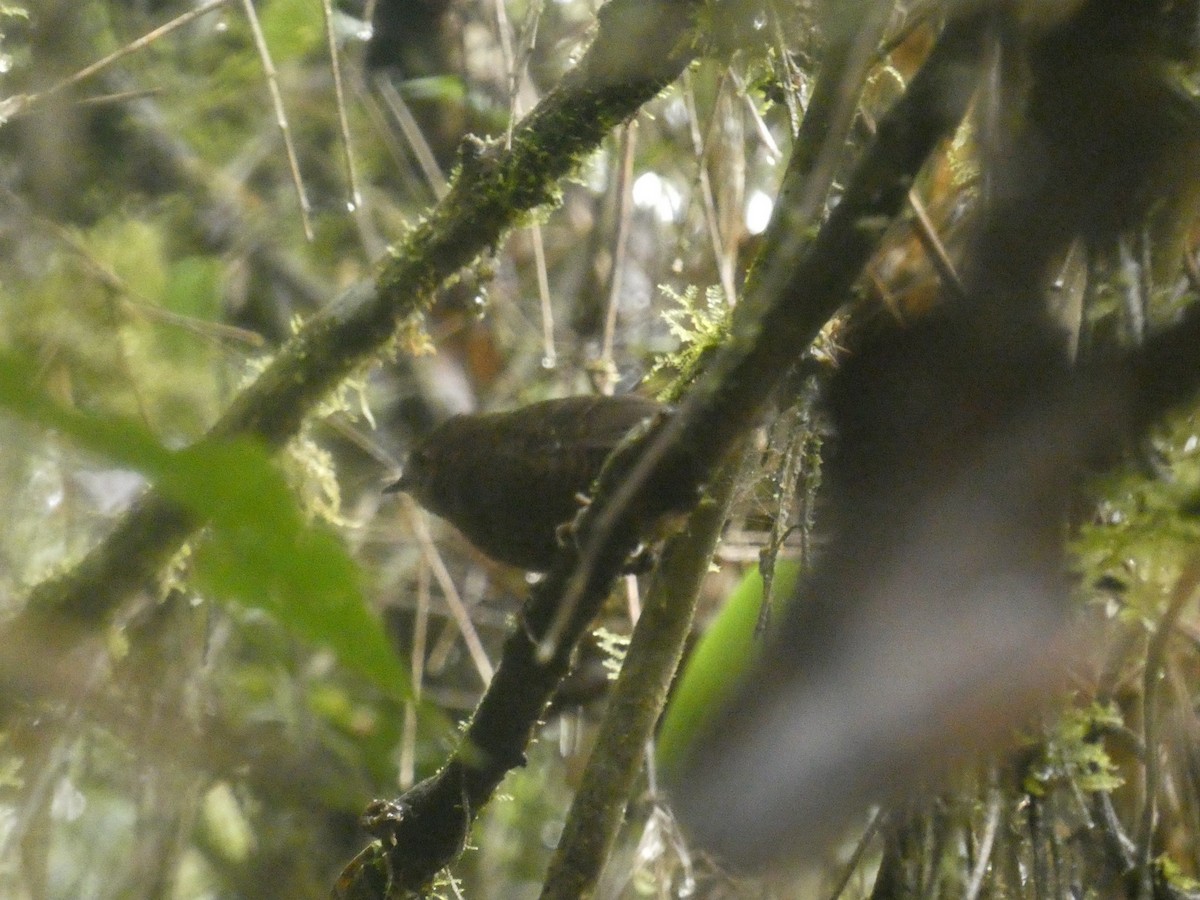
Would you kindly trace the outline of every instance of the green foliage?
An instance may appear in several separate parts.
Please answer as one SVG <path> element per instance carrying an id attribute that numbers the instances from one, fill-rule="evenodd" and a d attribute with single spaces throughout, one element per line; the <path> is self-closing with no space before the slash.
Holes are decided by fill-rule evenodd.
<path id="1" fill-rule="evenodd" d="M 119 418 L 89 415 L 54 403 L 37 385 L 37 366 L 10 353 L 0 355 L 0 407 L 32 424 L 57 430 L 82 448 L 144 473 L 171 496 L 213 527 L 195 550 L 195 581 L 210 595 L 267 611 L 307 640 L 333 648 L 344 665 L 371 679 L 384 692 L 400 698 L 408 692 L 408 680 L 379 625 L 365 607 L 357 567 L 335 536 L 321 527 L 306 524 L 282 476 L 263 449 L 247 442 L 205 443 L 177 452 L 164 448 L 141 426 Z"/>
<path id="2" fill-rule="evenodd" d="M 122 646 L 101 658 L 112 666 L 80 697 L 32 677 L 29 707 L 17 672 L 0 737 L 0 819 L 17 825 L 0 866 L 0 895 L 36 893 L 42 867 L 48 896 L 109 895 L 173 883 L 173 896 L 326 896 L 336 866 L 363 846 L 352 820 L 366 797 L 395 790 L 399 749 L 410 739 L 419 777 L 444 757 L 446 732 L 437 721 L 405 733 L 406 673 L 390 648 L 414 637 L 416 596 L 432 600 L 424 695 L 465 716 L 479 688 L 403 520 L 377 498 L 380 469 L 405 449 L 408 399 L 441 395 L 430 383 L 450 370 L 485 404 L 509 406 L 523 392 L 578 393 L 591 340 L 571 318 L 601 291 L 614 240 L 616 154 L 597 152 L 566 190 L 563 209 L 524 216 L 541 223 L 560 368 L 542 370 L 534 269 L 525 239 L 496 247 L 494 302 L 481 320 L 445 290 L 425 335 L 411 319 L 398 348 L 438 348 L 443 356 L 413 379 L 407 359 L 335 390 L 277 460 L 249 444 L 187 446 L 201 437 L 256 364 L 221 326 L 256 329 L 267 345 L 339 287 L 370 275 L 368 260 L 426 215 L 431 191 L 389 106 L 352 76 L 363 47 L 347 39 L 349 120 L 364 202 L 351 216 L 319 0 L 256 1 L 314 209 L 315 242 L 305 243 L 258 53 L 243 11 L 232 3 L 124 57 L 112 68 L 57 96 L 61 104 L 7 121 L 0 156 L 18 203 L 4 203 L 0 287 L 0 359 L 0 489 L 11 519 L 0 538 L 0 595 L 16 597 L 33 575 L 76 558 L 112 525 L 112 511 L 85 490 L 72 448 L 144 474 L 212 526 L 176 562 L 187 620 L 147 635 L 138 616 L 172 606 L 122 607 Z M 634 176 L 651 170 L 687 200 L 670 223 L 634 213 L 622 285 L 673 282 L 648 304 L 622 302 L 612 356 L 624 375 L 673 336 L 682 346 L 654 368 L 672 401 L 728 335 L 728 299 L 711 287 L 713 238 L 742 265 L 756 246 L 742 219 L 747 195 L 774 191 L 828 35 L 810 4 L 749 3 L 708 3 L 701 16 L 715 53 L 639 116 Z M 1154 628 L 1200 537 L 1200 466 L 1190 417 L 1182 417 L 1155 439 L 1153 462 L 1170 475 L 1128 470 L 1092 484 L 1099 503 L 1076 539 L 1082 593 L 1107 574 L 1124 586 L 1106 593 L 1114 629 L 1138 637 Z M 459 872 L 472 898 L 536 894 L 577 764 L 543 738 L 503 786 L 510 798 L 485 808 Z M 193 6 L 186 2 L 29 4 L 0 2 L 0 82 L 7 97 L 37 90 Z M 461 65 L 398 86 L 443 164 L 465 130 L 502 139 L 510 107 L 493 7 L 458 3 Z M 1112 791 L 1142 763 L 1108 755 L 1105 738 L 1139 702 L 1121 694 L 1120 708 L 1077 701 L 1029 755 L 1023 784 L 1002 785 L 1008 805 L 1052 817 L 1074 790 Z M 752 572 L 735 589 L 680 681 L 659 742 L 668 766 L 753 656 L 762 580 Z M 510 4 L 523 97 L 550 89 L 593 32 L 594 4 Z M 498 647 L 508 582 L 436 532 L 448 571 L 467 597 L 487 652 Z M 986 789 L 961 801 L 963 829 L 946 836 L 933 815 L 920 826 L 945 853 L 929 859 L 930 877 L 960 893 L 980 842 Z M 921 178 L 918 192 L 957 210 L 978 179 L 978 135 L 967 125 L 949 155 L 954 184 Z M 984 896 L 1029 896 L 1037 882 L 1028 823 L 1014 815 L 1000 823 L 996 848 L 1021 858 L 1021 879 L 983 885 Z M 559 196 L 540 185 L 547 149 L 527 146 L 527 168 L 505 175 L 501 190 L 467 198 L 499 216 L 514 195 Z M 79 154 L 60 171 L 28 149 L 27 136 L 60 121 Z M 735 516 L 759 541 L 779 498 L 758 491 Z M 1159 804 L 1164 842 L 1197 820 L 1187 797 Z M 1091 326 L 1122 313 L 1127 293 L 1101 285 L 1085 313 Z M 1172 637 L 1163 684 L 1195 675 L 1194 647 Z M 323 417 L 370 419 L 375 403 L 379 433 L 329 436 Z M 35 32 L 51 7 L 70 25 L 69 53 L 44 54 L 64 35 Z M 893 96 L 893 71 L 885 70 L 868 88 L 866 122 Z M 127 862 L 168 844 L 156 882 Z M 1138 694 L 1139 640 L 1114 666 Z M 663 890 L 664 876 L 639 854 L 644 879 L 625 892 Z M 1069 837 L 1072 850 L 1093 838 L 1063 818 L 1045 830 Z M 933 204 L 934 222 L 954 253 L 960 236 Z M 27 189 L 49 171 L 66 201 Z M 366 592 L 387 611 L 390 641 L 363 601 Z M 1189 876 L 1163 856 L 1157 872 L 1180 886 Z M 783 565 L 774 592 L 786 597 L 797 574 Z M 895 288 L 888 261 L 871 275 L 885 292 Z M 209 732 L 216 751 L 190 739 L 189 724 Z M 782 468 L 771 489 L 791 490 L 795 470 Z M 177 708 L 157 718 L 140 692 Z M 609 665 L 622 656 L 621 639 L 605 637 Z M 673 835 L 648 828 L 645 838 L 669 849 Z M 722 881 L 716 892 L 762 893 Z M 171 657 L 188 640 L 204 653 Z M 1163 741 L 1165 765 L 1183 757 Z M 768 436 L 772 452 L 792 423 Z M 189 606 L 196 592 L 221 602 Z M 1190 607 L 1179 630 L 1196 628 Z M 1174 771 L 1163 784 L 1188 784 Z"/>
<path id="3" fill-rule="evenodd" d="M 460 78 L 448 76 L 427 76 L 408 79 L 403 86 L 405 96 L 415 101 L 434 101 L 450 104 L 464 104 L 469 100 L 466 87 Z"/>
<path id="4" fill-rule="evenodd" d="M 207 791 L 201 802 L 200 827 L 204 830 L 204 842 L 226 860 L 239 864 L 246 862 L 254 847 L 255 839 L 251 826 L 231 786 L 226 782 L 218 782 Z"/>
<path id="5" fill-rule="evenodd" d="M 1200 889 L 1200 880 L 1189 876 L 1183 871 L 1181 867 L 1168 856 L 1164 854 L 1155 859 L 1154 864 L 1161 878 L 1168 884 L 1179 891 L 1195 892 Z"/>
<path id="6" fill-rule="evenodd" d="M 277 65 L 302 59 L 311 54 L 325 49 L 325 27 L 320 5 L 309 0 L 272 0 L 263 6 L 260 14 L 263 33 L 272 58 Z"/>
<path id="7" fill-rule="evenodd" d="M 660 291 L 678 308 L 665 310 L 662 315 L 671 333 L 681 342 L 678 350 L 657 359 L 649 374 L 650 378 L 671 376 L 671 380 L 668 386 L 658 392 L 659 399 L 673 403 L 700 370 L 703 360 L 723 343 L 728 333 L 732 310 L 720 287 L 713 285 L 705 291 L 703 303 L 699 301 L 699 289 L 694 285 L 688 285 L 681 294 L 667 285 L 660 285 Z"/>
<path id="8" fill-rule="evenodd" d="M 1085 792 L 1112 791 L 1124 785 L 1124 779 L 1102 744 L 1100 734 L 1123 725 L 1122 717 L 1115 706 L 1092 703 L 1083 708 L 1071 707 L 1066 710 L 1040 746 L 1039 759 L 1030 766 L 1025 775 L 1023 789 L 1033 796 L 1043 796 L 1057 785 L 1073 784 Z"/>
<path id="9" fill-rule="evenodd" d="M 1194 559 L 1196 546 L 1200 543 L 1200 518 L 1195 512 L 1200 494 L 1200 447 L 1195 436 L 1196 421 L 1193 415 L 1183 415 L 1171 422 L 1142 452 L 1155 455 L 1165 477 L 1147 477 L 1144 468 L 1128 465 L 1093 483 L 1092 490 L 1098 495 L 1096 516 L 1081 525 L 1074 548 L 1079 567 L 1086 575 L 1088 585 L 1106 574 L 1125 586 L 1119 616 L 1149 625 L 1157 620 L 1162 607 L 1186 565 Z"/>
<path id="10" fill-rule="evenodd" d="M 220 313 L 220 288 L 221 266 L 215 258 L 204 256 L 191 255 L 182 257 L 171 264 L 162 293 L 163 306 L 178 314 L 206 321 L 215 321 Z"/>
<path id="11" fill-rule="evenodd" d="M 86 227 L 64 232 L 46 254 L 40 276 L 26 281 L 15 275 L 6 285 L 9 292 L 0 308 L 0 332 L 14 347 L 44 358 L 68 380 L 63 389 L 78 405 L 94 411 L 136 416 L 170 440 L 192 439 L 211 423 L 218 401 L 213 345 L 180 326 L 186 324 L 199 328 L 219 318 L 221 307 L 220 262 L 212 256 L 190 255 L 173 258 L 168 225 L 158 218 L 114 212 Z M 174 316 L 175 323 L 162 323 L 163 316 Z"/>
<path id="12" fill-rule="evenodd" d="M 256 127 L 261 127 L 260 111 L 246 104 L 247 96 L 257 97 L 262 104 L 268 102 L 261 65 L 250 49 L 250 40 L 239 18 L 224 39 L 205 48 L 204 59 L 197 59 L 197 67 L 208 66 L 203 91 L 192 90 L 194 82 L 191 73 L 174 74 L 178 82 L 169 86 L 176 101 L 166 111 L 191 148 L 213 167 L 245 150 Z M 226 46 L 238 36 L 242 38 L 237 53 Z M 214 171 L 211 177 L 221 177 Z"/>

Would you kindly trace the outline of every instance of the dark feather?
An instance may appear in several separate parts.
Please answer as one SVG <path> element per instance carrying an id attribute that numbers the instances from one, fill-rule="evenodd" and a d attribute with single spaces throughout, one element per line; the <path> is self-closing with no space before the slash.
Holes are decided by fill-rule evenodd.
<path id="1" fill-rule="evenodd" d="M 579 510 L 579 496 L 587 494 L 609 453 L 633 427 L 664 409 L 655 401 L 631 395 L 616 397 L 582 396 L 539 402 L 508 412 L 456 416 L 439 426 L 412 450 L 402 478 L 388 489 L 408 491 L 422 506 L 452 522 L 478 548 L 495 559 L 533 571 L 548 570 L 558 549 L 557 530 Z"/>

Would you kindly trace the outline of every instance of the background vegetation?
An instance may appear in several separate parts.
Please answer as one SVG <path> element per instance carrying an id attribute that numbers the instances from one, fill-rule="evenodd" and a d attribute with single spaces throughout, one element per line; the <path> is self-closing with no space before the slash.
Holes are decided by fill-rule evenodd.
<path id="1" fill-rule="evenodd" d="M 795 140 L 823 64 L 833 73 L 842 20 L 817 2 L 699 4 L 688 66 L 548 189 L 554 196 L 442 284 L 422 320 L 395 315 L 396 340 L 370 362 L 332 346 L 320 405 L 260 414 L 239 396 L 302 327 L 379 275 L 389 251 L 435 218 L 468 133 L 506 145 L 514 122 L 538 105 L 580 59 L 596 29 L 596 4 L 580 1 L 509 3 L 270 0 L 197 4 L 173 0 L 40 0 L 0 5 L 0 499 L 0 599 L 9 618 L 54 592 L 152 481 L 170 504 L 142 507 L 143 525 L 110 554 L 105 584 L 74 583 L 80 602 L 50 629 L 11 630 L 0 654 L 0 895 L 15 897 L 320 897 L 370 839 L 358 818 L 373 797 L 392 797 L 441 766 L 494 669 L 530 580 L 483 558 L 448 525 L 380 492 L 413 440 L 446 415 L 578 393 L 662 390 L 721 344 L 792 154 L 816 150 Z M 1200 756 L 1196 751 L 1200 621 L 1194 604 L 1200 449 L 1193 412 L 1181 411 L 1123 466 L 1088 486 L 1073 539 L 1079 622 L 1095 638 L 1053 706 L 1008 748 L 960 775 L 953 792 L 872 814 L 824 855 L 751 876 L 728 874 L 677 830 L 650 777 L 640 780 L 598 896 L 1118 896 L 1093 875 L 1100 868 L 1131 872 L 1129 892 L 1186 897 L 1200 874 Z M 602 612 L 526 755 L 475 821 L 469 846 L 438 886 L 443 896 L 537 897 L 640 603 L 638 579 L 626 579 Z M 823 432 L 813 406 L 817 383 L 840 351 L 842 319 L 834 320 L 761 417 L 701 593 L 697 625 L 706 626 L 758 561 L 809 561 Z M 980 180 L 975 134 L 968 124 L 939 149 L 854 291 L 854 321 L 917 316 L 935 302 L 941 244 L 955 252 Z M 861 4 L 883 10 L 883 40 L 859 83 L 847 75 L 853 123 L 833 163 L 833 207 L 878 119 L 903 92 L 937 35 L 938 4 Z M 1111 263 L 1066 265 L 1063 280 L 1091 276 L 1078 333 L 1127 342 L 1130 281 L 1151 277 L 1147 327 L 1171 322 L 1195 291 L 1192 240 L 1175 236 L 1184 262 L 1139 268 L 1136 247 Z M 297 430 L 264 425 L 257 441 L 204 441 L 232 408 L 247 422 L 305 415 Z M 753 606 L 760 591 L 747 581 L 737 593 Z"/>

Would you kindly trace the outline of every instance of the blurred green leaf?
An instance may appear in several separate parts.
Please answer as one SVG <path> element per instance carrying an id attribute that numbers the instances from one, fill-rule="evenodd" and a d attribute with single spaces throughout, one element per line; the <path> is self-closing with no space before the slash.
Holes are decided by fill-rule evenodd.
<path id="1" fill-rule="evenodd" d="M 320 4 L 304 0 L 273 0 L 261 10 L 261 24 L 265 40 L 272 57 L 277 64 L 300 59 L 324 46 L 324 29 Z"/>
<path id="2" fill-rule="evenodd" d="M 182 258 L 170 266 L 166 287 L 163 293 L 163 303 L 170 311 L 208 321 L 216 319 L 220 311 L 221 295 L 221 281 L 222 263 L 216 258 L 196 255 Z"/>
<path id="3" fill-rule="evenodd" d="M 344 665 L 369 678 L 392 697 L 406 697 L 410 689 L 406 673 L 391 648 L 380 624 L 366 608 L 356 565 L 333 534 L 304 520 L 284 480 L 264 448 L 250 442 L 202 443 L 180 451 L 169 451 L 139 424 L 113 417 L 100 418 L 57 404 L 38 387 L 37 366 L 27 359 L 0 350 L 0 408 L 33 424 L 54 429 L 81 447 L 123 465 L 142 471 L 170 496 L 212 525 L 210 536 L 201 541 L 195 555 L 195 581 L 215 597 L 266 610 L 304 639 L 332 648 Z"/>
<path id="4" fill-rule="evenodd" d="M 131 217 L 125 210 L 115 210 L 81 233 L 81 242 L 96 259 L 120 278 L 135 295 L 142 297 L 157 297 L 161 295 L 168 279 L 167 256 L 163 231 L 155 222 L 143 218 Z"/>
<path id="5" fill-rule="evenodd" d="M 461 77 L 448 75 L 435 75 L 408 79 L 404 82 L 403 93 L 407 99 L 422 101 L 435 101 L 445 103 L 464 103 L 467 99 L 466 87 Z"/>
<path id="6" fill-rule="evenodd" d="M 738 685 L 758 649 L 755 631 L 763 598 L 763 579 L 757 566 L 746 574 L 730 595 L 721 611 L 695 647 L 681 675 L 663 719 L 656 743 L 658 763 L 666 769 L 680 761 L 689 744 L 713 713 Z M 772 592 L 775 600 L 790 598 L 801 570 L 798 561 L 778 560 Z"/>

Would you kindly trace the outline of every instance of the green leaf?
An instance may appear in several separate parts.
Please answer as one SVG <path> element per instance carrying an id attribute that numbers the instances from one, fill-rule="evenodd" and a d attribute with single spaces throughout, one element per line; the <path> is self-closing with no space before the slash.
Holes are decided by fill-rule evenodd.
<path id="1" fill-rule="evenodd" d="M 763 598 L 763 579 L 757 566 L 746 574 L 730 595 L 720 613 L 697 644 L 682 673 L 664 717 L 656 742 L 658 763 L 667 769 L 680 762 L 688 746 L 711 716 L 734 691 L 759 648 L 755 633 Z M 788 598 L 794 590 L 801 569 L 797 561 L 781 560 L 777 562 L 772 592 L 774 598 Z"/>
<path id="2" fill-rule="evenodd" d="M 54 429 L 81 447 L 121 465 L 142 471 L 164 492 L 211 526 L 211 534 L 199 543 L 196 555 L 195 582 L 216 597 L 267 611 L 305 640 L 332 648 L 344 665 L 367 677 L 393 697 L 404 698 L 411 692 L 406 672 L 391 649 L 383 629 L 365 606 L 357 567 L 335 535 L 306 521 L 266 449 L 248 441 L 203 442 L 182 451 L 170 451 L 139 424 L 112 417 L 99 418 L 55 403 L 39 387 L 34 362 L 0 350 L 0 408 L 33 424 Z"/>
<path id="3" fill-rule="evenodd" d="M 262 9 L 260 16 L 263 34 L 272 57 L 277 64 L 300 59 L 323 48 L 325 36 L 320 5 L 309 0 L 273 0 Z"/>

